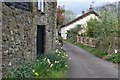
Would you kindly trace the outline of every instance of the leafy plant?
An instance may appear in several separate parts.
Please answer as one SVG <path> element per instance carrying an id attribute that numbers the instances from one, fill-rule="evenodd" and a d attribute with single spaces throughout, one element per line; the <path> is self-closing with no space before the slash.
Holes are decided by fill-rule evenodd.
<path id="1" fill-rule="evenodd" d="M 110 61 L 114 63 L 120 63 L 120 53 L 112 53 L 112 54 L 105 57 L 108 61 Z"/>
<path id="2" fill-rule="evenodd" d="M 97 24 L 99 23 L 97 19 L 93 19 L 91 18 L 87 23 L 86 32 L 88 37 L 93 37 L 91 38 L 95 37 L 95 32 L 94 34 L 96 25 Z"/>
<path id="3" fill-rule="evenodd" d="M 117 35 L 117 23 L 118 25 L 117 17 L 117 13 L 116 13 L 112 10 L 111 9 L 107 10 L 108 9 L 104 9 L 99 12 L 101 13 L 99 13 L 101 18 L 100 19 L 99 23 L 97 24 L 96 25 L 94 29 L 94 34 L 97 39 L 97 46 L 99 49 L 103 49 L 109 53 L 110 55 L 113 51 L 112 50 L 114 49 L 117 43 L 116 39 L 115 38 Z"/>
<path id="4" fill-rule="evenodd" d="M 72 41 L 72 42 L 76 42 L 77 41 L 77 37 L 78 33 L 82 28 L 81 29 L 81 25 L 76 25 L 75 27 L 67 31 L 67 35 L 68 39 Z"/>
<path id="5" fill-rule="evenodd" d="M 91 51 L 92 54 L 98 57 L 102 58 L 107 55 L 107 52 L 99 49 L 95 49 L 92 53 Z"/>
<path id="6" fill-rule="evenodd" d="M 56 77 L 56 76 L 58 77 L 62 77 L 60 76 L 62 72 L 63 73 L 66 73 L 67 67 L 67 56 L 63 51 L 61 52 L 57 50 L 56 49 L 56 53 L 51 53 L 39 56 L 39 57 L 40 58 L 35 61 L 23 63 L 23 64 L 15 66 L 11 71 L 6 74 L 5 78 L 28 78 L 32 77 L 43 78 L 49 77 L 48 78 L 52 77 Z M 55 73 L 55 74 L 59 74 L 55 76 L 54 76 L 53 74 Z"/>

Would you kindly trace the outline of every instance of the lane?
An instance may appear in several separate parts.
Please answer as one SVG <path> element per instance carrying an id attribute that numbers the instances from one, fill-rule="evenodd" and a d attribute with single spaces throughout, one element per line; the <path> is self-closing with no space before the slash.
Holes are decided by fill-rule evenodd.
<path id="1" fill-rule="evenodd" d="M 118 69 L 117 64 L 114 64 L 103 60 L 92 55 L 86 51 L 78 47 L 67 42 L 64 42 L 64 46 L 63 47 L 66 52 L 71 59 L 71 60 L 68 61 L 69 65 L 68 76 L 70 78 L 118 78 Z"/>

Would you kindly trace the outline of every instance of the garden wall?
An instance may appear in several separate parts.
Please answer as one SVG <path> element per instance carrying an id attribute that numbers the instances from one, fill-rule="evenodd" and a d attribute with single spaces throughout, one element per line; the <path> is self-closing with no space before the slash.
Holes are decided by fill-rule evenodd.
<path id="1" fill-rule="evenodd" d="M 96 39 L 92 38 L 86 37 L 77 36 L 77 42 L 78 42 L 91 47 L 95 47 L 96 45 Z"/>

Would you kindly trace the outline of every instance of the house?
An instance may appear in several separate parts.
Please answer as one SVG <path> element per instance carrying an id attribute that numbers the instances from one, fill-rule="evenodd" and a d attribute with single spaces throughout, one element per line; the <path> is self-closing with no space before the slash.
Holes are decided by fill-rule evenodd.
<path id="1" fill-rule="evenodd" d="M 27 60 L 31 61 L 37 59 L 35 58 L 44 53 L 51 52 L 55 51 L 56 47 L 56 12 L 57 2 L 39 2 L 41 3 L 35 2 L 3 2 L 2 5 L 2 27 L 0 27 L 2 39 L 2 56 L 1 55 L 0 57 L 2 57 L 2 66 L 3 77 L 7 71 L 17 64 L 19 64 L 23 63 Z M 38 3 L 40 7 L 39 8 L 35 5 L 38 5 Z"/>
<path id="2" fill-rule="evenodd" d="M 82 29 L 83 28 L 80 32 L 79 30 L 79 34 L 81 34 L 85 32 L 85 29 L 87 25 L 87 20 L 88 22 L 91 18 L 94 19 L 98 19 L 98 14 L 93 10 L 92 5 L 90 5 L 89 12 L 85 13 L 84 9 L 82 12 L 82 15 L 78 17 L 72 21 L 65 25 L 61 26 L 61 35 L 63 39 L 67 39 L 67 31 L 73 28 L 78 25 L 81 25 Z"/>

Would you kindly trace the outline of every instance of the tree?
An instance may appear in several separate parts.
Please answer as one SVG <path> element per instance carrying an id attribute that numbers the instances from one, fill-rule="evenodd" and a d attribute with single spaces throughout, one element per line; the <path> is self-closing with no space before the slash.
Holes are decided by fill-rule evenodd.
<path id="1" fill-rule="evenodd" d="M 82 28 L 81 25 L 76 25 L 75 27 L 67 31 L 67 38 L 72 41 L 75 42 L 77 41 L 77 37 L 78 33 Z"/>
<path id="2" fill-rule="evenodd" d="M 117 43 L 116 39 L 117 35 L 117 22 L 118 24 L 117 17 L 117 12 L 116 14 L 113 10 L 109 9 L 105 9 L 104 7 L 104 9 L 100 11 L 100 18 L 101 16 L 99 23 L 98 22 L 94 28 L 94 33 L 97 38 L 98 42 L 97 48 L 98 47 L 105 50 L 110 54 L 113 52 Z"/>
<path id="3" fill-rule="evenodd" d="M 63 24 L 67 24 L 68 23 L 76 18 L 76 16 L 73 11 L 69 10 L 65 10 L 64 15 L 64 20 Z"/>
<path id="4" fill-rule="evenodd" d="M 58 40 L 59 44 L 60 43 L 59 47 L 63 46 L 63 43 L 61 35 L 61 30 L 60 26 L 63 24 L 64 20 L 64 9 L 59 6 L 58 7 L 56 11 L 57 17 L 57 28 Z"/>
<path id="5" fill-rule="evenodd" d="M 91 38 L 95 37 L 95 33 L 94 35 L 96 24 L 98 24 L 98 20 L 96 19 L 92 19 L 92 18 L 88 21 L 87 22 L 86 32 L 88 37 L 93 37 Z"/>
<path id="6" fill-rule="evenodd" d="M 63 16 L 64 11 L 59 5 L 56 12 L 57 14 L 57 25 L 62 25 L 64 20 L 64 14 Z"/>

